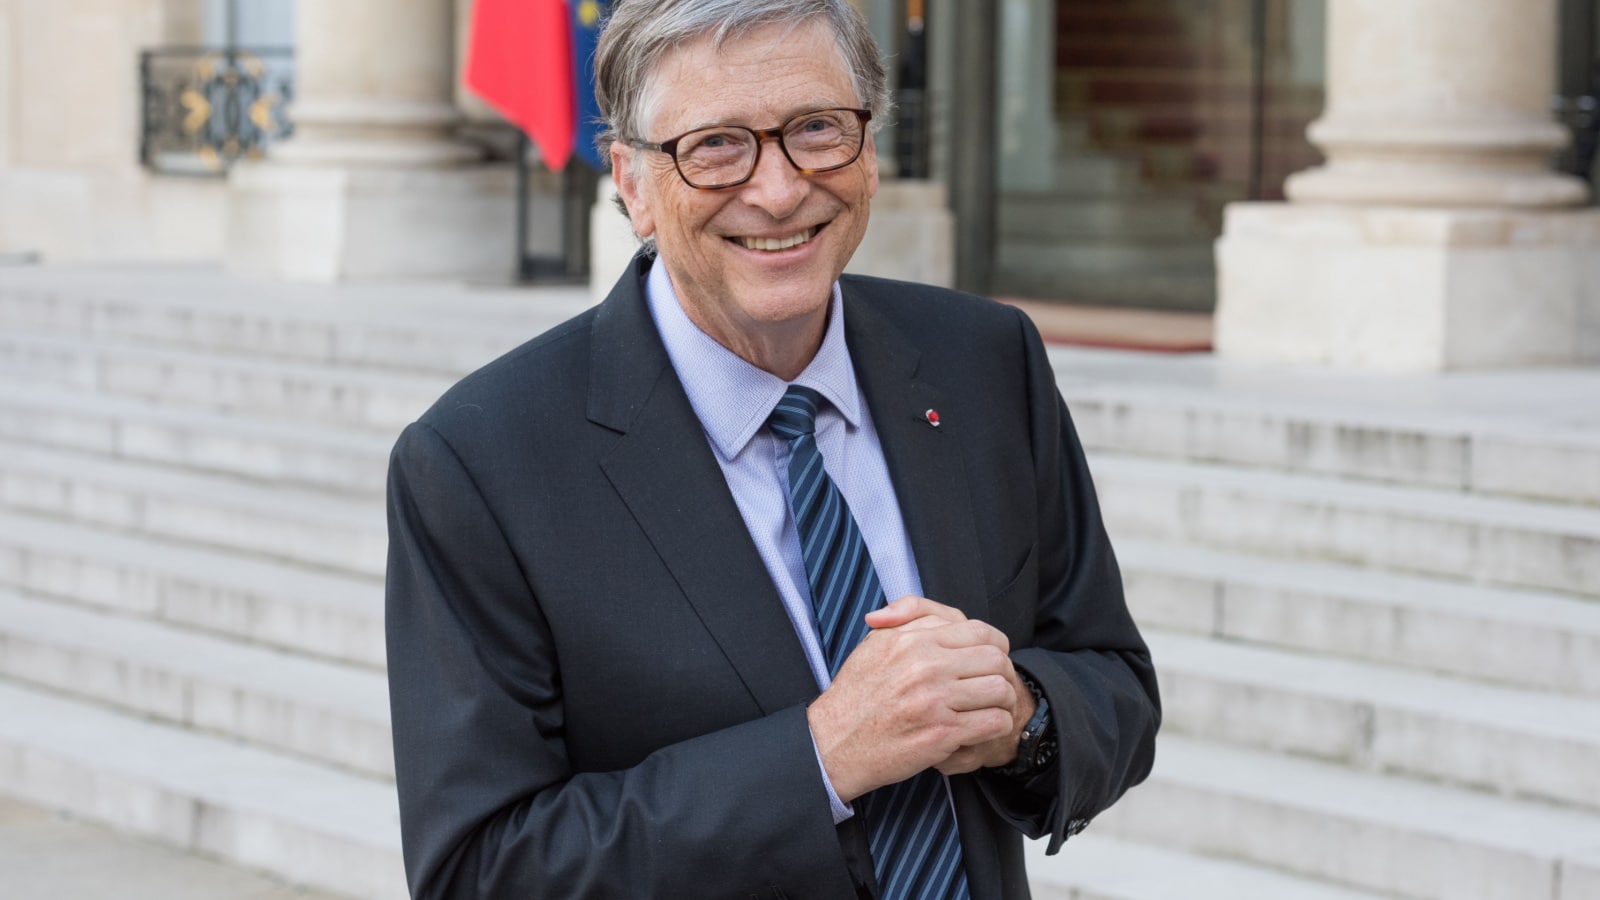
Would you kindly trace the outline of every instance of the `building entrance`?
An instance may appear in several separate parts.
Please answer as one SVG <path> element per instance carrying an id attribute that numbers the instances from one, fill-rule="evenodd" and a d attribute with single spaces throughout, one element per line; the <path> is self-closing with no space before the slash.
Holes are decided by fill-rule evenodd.
<path id="1" fill-rule="evenodd" d="M 1225 203 L 1246 199 L 1281 199 L 1284 177 L 1321 159 L 1304 137 L 1306 125 L 1322 110 L 1325 0 L 1002 0 L 997 34 L 994 247 L 990 292 L 995 295 L 1138 307 L 1208 310 L 1215 304 L 1213 249 Z"/>
<path id="2" fill-rule="evenodd" d="M 1563 0 L 1560 7 L 1557 95 L 1554 104 L 1557 114 L 1572 132 L 1572 142 L 1557 161 L 1560 169 L 1587 180 L 1600 189 L 1600 0 Z M 1594 197 L 1600 190 L 1591 190 L 1591 202 L 1596 202 Z"/>

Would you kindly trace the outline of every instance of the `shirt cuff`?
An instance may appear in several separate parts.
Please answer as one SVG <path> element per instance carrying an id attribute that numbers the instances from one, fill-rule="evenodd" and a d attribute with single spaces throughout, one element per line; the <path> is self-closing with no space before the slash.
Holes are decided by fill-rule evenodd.
<path id="1" fill-rule="evenodd" d="M 831 783 L 817 747 L 814 735 L 811 735 L 812 743 L 822 781 L 828 794 L 834 824 L 837 825 L 854 816 L 854 811 L 852 807 L 840 799 Z"/>

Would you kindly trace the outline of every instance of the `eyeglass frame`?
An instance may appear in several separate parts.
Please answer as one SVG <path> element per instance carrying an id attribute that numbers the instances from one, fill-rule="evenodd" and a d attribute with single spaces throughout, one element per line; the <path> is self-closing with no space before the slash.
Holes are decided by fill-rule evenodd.
<path id="1" fill-rule="evenodd" d="M 787 161 L 801 174 L 812 175 L 834 171 L 847 167 L 858 160 L 864 148 L 872 112 L 866 109 L 846 107 L 825 107 L 794 114 L 773 128 L 759 129 L 733 124 L 716 124 L 698 127 L 658 143 L 632 139 L 625 142 L 629 147 L 665 153 L 672 159 L 675 169 L 684 183 L 695 190 L 721 190 L 741 186 L 753 178 L 759 165 L 764 144 L 768 138 L 775 140 Z M 755 139 L 755 154 L 748 173 L 740 180 L 723 184 L 706 186 L 695 184 L 683 172 L 676 152 L 679 141 L 697 132 L 719 128 L 737 128 L 751 133 Z M 837 111 L 848 112 L 857 115 L 861 133 L 856 150 L 847 161 L 821 168 L 806 168 L 799 165 L 790 154 L 783 137 L 783 130 L 795 120 L 820 113 Z"/>

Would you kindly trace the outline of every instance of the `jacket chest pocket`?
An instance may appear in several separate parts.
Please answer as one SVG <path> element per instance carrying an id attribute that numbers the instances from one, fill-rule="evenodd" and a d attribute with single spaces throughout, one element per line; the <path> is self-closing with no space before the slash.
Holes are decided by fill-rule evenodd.
<path id="1" fill-rule="evenodd" d="M 1030 641 L 1034 631 L 1034 616 L 1038 607 L 1038 571 L 1037 566 L 1038 544 L 1031 545 L 998 590 L 992 591 L 988 598 L 989 623 L 1007 635 L 1014 647 Z"/>

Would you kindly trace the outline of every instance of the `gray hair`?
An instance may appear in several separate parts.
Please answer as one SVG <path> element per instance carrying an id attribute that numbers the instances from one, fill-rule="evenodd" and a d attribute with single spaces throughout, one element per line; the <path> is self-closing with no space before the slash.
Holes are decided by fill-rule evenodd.
<path id="1" fill-rule="evenodd" d="M 795 27 L 820 19 L 833 32 L 860 101 L 871 111 L 874 129 L 887 119 L 891 102 L 885 69 L 880 52 L 862 15 L 848 0 L 617 0 L 601 33 L 595 55 L 596 99 L 607 126 L 597 139 L 603 156 L 612 140 L 642 137 L 647 113 L 645 102 L 652 77 L 667 54 L 686 43 L 710 34 L 715 47 L 755 28 L 774 24 Z"/>

